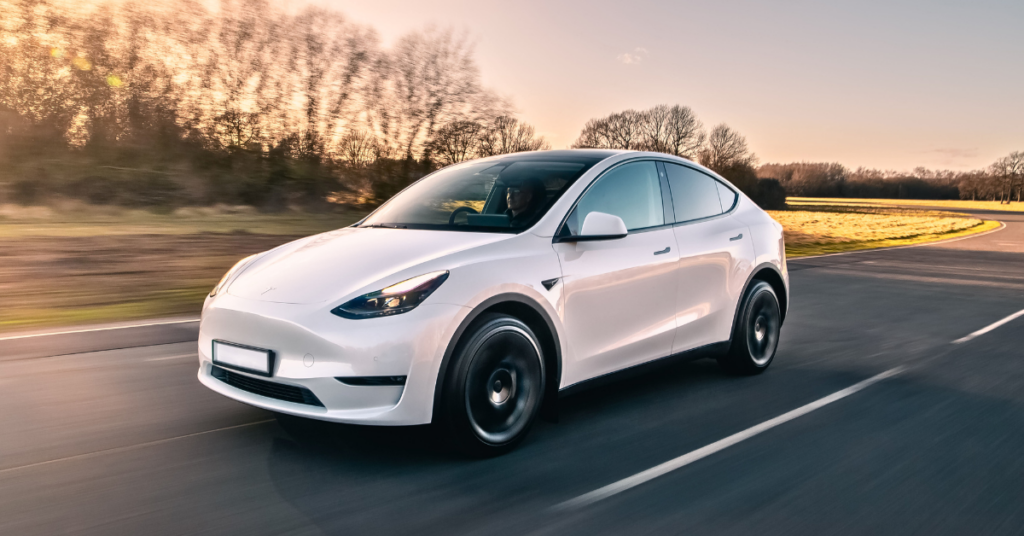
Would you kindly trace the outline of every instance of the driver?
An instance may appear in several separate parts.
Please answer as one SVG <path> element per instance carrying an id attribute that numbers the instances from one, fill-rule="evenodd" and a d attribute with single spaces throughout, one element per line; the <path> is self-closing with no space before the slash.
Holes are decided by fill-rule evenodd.
<path id="1" fill-rule="evenodd" d="M 509 217 L 511 227 L 518 227 L 525 226 L 535 215 L 545 200 L 545 186 L 541 180 L 533 178 L 510 183 L 506 190 L 507 209 L 506 213 Z"/>

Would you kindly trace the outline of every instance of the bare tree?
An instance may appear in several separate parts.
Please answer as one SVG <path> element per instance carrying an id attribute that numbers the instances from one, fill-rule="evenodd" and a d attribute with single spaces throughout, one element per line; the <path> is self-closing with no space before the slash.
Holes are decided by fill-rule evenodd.
<path id="1" fill-rule="evenodd" d="M 1017 194 L 1017 201 L 1020 202 L 1021 196 L 1021 190 L 1024 185 L 1024 152 L 1020 151 L 1015 151 L 1009 155 L 998 160 L 992 164 L 991 169 L 992 174 L 1002 180 L 1003 184 L 1000 193 L 1000 199 L 1002 203 L 1009 204 L 1012 200 L 1015 187 Z M 1018 182 L 1022 184 L 1019 187 Z"/>
<path id="2" fill-rule="evenodd" d="M 307 147 L 321 154 L 338 138 L 340 128 L 354 124 L 359 113 L 357 96 L 366 80 L 377 44 L 376 35 L 370 30 L 349 23 L 339 14 L 320 8 L 308 8 L 288 23 L 284 34 L 289 45 L 288 72 L 292 75 L 280 77 L 288 82 L 288 91 L 301 97 L 294 100 L 304 103 L 299 126 L 289 128 L 301 131 Z"/>
<path id="3" fill-rule="evenodd" d="M 479 82 L 479 71 L 472 57 L 472 46 L 464 36 L 457 36 L 449 30 L 431 30 L 413 33 L 401 38 L 391 52 L 376 64 L 376 80 L 372 86 L 372 122 L 385 141 L 401 151 L 408 158 L 417 158 L 437 127 L 457 120 L 486 121 L 508 108 L 504 101 L 483 88 Z"/>
<path id="4" fill-rule="evenodd" d="M 644 131 L 646 117 L 644 113 L 633 110 L 627 110 L 608 117 L 608 126 L 607 131 L 611 144 L 619 148 L 630 150 L 642 150 L 645 144 Z"/>
<path id="5" fill-rule="evenodd" d="M 647 150 L 667 153 L 692 159 L 706 138 L 703 126 L 689 107 L 660 105 L 645 111 L 628 110 L 601 118 L 588 121 L 572 146 L 576 148 L 604 148 L 634 150 Z"/>
<path id="6" fill-rule="evenodd" d="M 430 147 L 432 157 L 440 164 L 447 165 L 458 163 L 475 157 L 478 151 L 481 136 L 485 130 L 483 126 L 473 121 L 454 121 L 443 126 L 435 131 Z"/>
<path id="7" fill-rule="evenodd" d="M 284 56 L 284 42 L 280 37 L 280 22 L 270 16 L 270 6 L 266 0 L 239 0 L 222 2 L 217 23 L 203 66 L 204 96 L 200 108 L 200 125 L 206 128 L 210 140 L 223 147 L 263 143 L 262 135 L 269 130 L 265 128 L 268 114 L 282 99 L 281 78 L 275 79 L 270 67 L 276 59 Z M 243 125 L 246 136 L 240 136 Z"/>
<path id="8" fill-rule="evenodd" d="M 343 162 L 353 168 L 359 168 L 364 167 L 372 163 L 378 157 L 378 144 L 376 138 L 369 132 L 352 130 L 347 133 L 339 140 L 337 152 Z"/>
<path id="9" fill-rule="evenodd" d="M 716 171 L 736 166 L 753 166 L 757 160 L 756 156 L 750 151 L 743 136 L 723 123 L 716 126 L 712 129 L 706 144 L 699 152 L 699 159 L 701 164 Z"/>
<path id="10" fill-rule="evenodd" d="M 579 137 L 573 145 L 574 148 L 607 148 L 631 150 L 641 150 L 645 148 L 645 142 L 646 118 L 645 113 L 634 110 L 628 110 L 612 114 L 604 118 L 591 120 L 586 123 Z"/>
<path id="11" fill-rule="evenodd" d="M 588 120 L 577 139 L 572 145 L 572 148 L 612 148 L 608 133 L 608 122 L 606 118 Z"/>
<path id="12" fill-rule="evenodd" d="M 671 107 L 664 105 L 659 105 L 648 111 L 647 124 L 647 135 L 649 150 L 671 154 L 692 160 L 696 158 L 698 152 L 705 142 L 707 136 L 702 123 L 697 118 L 694 112 L 688 107 L 676 105 Z"/>
<path id="13" fill-rule="evenodd" d="M 549 149 L 550 145 L 541 137 L 537 137 L 533 126 L 509 116 L 498 116 L 480 135 L 478 150 L 479 156 L 489 156 L 526 151 Z"/>

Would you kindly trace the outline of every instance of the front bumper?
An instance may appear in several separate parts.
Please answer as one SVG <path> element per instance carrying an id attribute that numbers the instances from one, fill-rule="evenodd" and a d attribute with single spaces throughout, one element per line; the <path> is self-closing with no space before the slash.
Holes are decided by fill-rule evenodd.
<path id="1" fill-rule="evenodd" d="M 429 423 L 432 415 L 434 390 L 443 354 L 457 327 L 470 311 L 465 307 L 443 304 L 424 304 L 405 314 L 372 319 L 348 320 L 333 315 L 321 306 L 296 305 L 254 301 L 224 294 L 205 307 L 199 335 L 199 381 L 220 394 L 247 404 L 277 412 L 333 422 L 379 425 L 412 425 Z M 264 377 L 237 370 L 230 370 L 242 382 L 230 383 L 213 375 L 212 344 L 215 339 L 272 350 L 276 356 L 271 377 Z M 308 389 L 322 405 L 288 401 L 272 395 L 263 396 L 269 391 L 235 386 L 266 385 L 262 381 L 292 389 Z M 405 385 L 348 385 L 337 381 L 337 377 L 376 377 L 381 376 L 406 376 Z"/>

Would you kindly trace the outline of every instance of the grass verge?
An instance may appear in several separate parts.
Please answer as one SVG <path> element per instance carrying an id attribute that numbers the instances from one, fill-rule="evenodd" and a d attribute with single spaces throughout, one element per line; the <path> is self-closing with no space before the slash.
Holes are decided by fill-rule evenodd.
<path id="1" fill-rule="evenodd" d="M 198 315 L 207 292 L 234 262 L 248 255 L 268 249 L 297 238 L 349 225 L 365 215 L 359 212 L 312 214 L 295 211 L 265 215 L 239 206 L 179 210 L 170 214 L 98 207 L 16 207 L 0 205 L 0 296 L 4 296 L 0 313 L 0 333 L 45 327 L 134 320 L 181 315 Z M 1000 223 L 979 220 L 962 214 L 875 206 L 869 207 L 819 203 L 771 213 L 785 228 L 788 256 L 794 257 L 925 243 L 983 232 L 998 227 Z"/>
<path id="2" fill-rule="evenodd" d="M 1000 227 L 1001 223 L 997 221 L 984 220 L 968 228 L 941 233 L 928 233 L 895 238 L 873 240 L 838 242 L 786 244 L 787 257 L 794 258 L 863 250 L 923 244 L 968 236 L 993 230 Z"/>
<path id="3" fill-rule="evenodd" d="M 884 207 L 901 206 L 924 207 L 938 207 L 959 210 L 982 210 L 1016 212 L 1024 212 L 1024 202 L 1014 202 L 1005 204 L 995 201 L 947 200 L 917 200 L 895 199 L 847 198 L 822 198 L 788 197 L 787 204 L 793 207 L 828 205 L 855 207 Z"/>

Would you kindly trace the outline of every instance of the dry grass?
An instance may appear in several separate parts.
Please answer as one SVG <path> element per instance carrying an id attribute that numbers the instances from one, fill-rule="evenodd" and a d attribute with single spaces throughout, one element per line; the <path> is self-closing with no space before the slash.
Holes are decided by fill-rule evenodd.
<path id="1" fill-rule="evenodd" d="M 268 215 L 246 208 L 222 207 L 180 210 L 170 214 L 154 214 L 142 211 L 72 205 L 54 208 L 0 206 L 0 312 L 0 332 L 39 327 L 198 314 L 205 295 L 229 267 L 240 258 L 300 237 L 345 226 L 363 217 L 363 213 L 308 214 L 295 211 Z M 880 207 L 820 206 L 771 213 L 785 228 L 788 254 L 797 256 L 916 243 L 983 231 L 991 223 L 947 213 Z"/>
<path id="2" fill-rule="evenodd" d="M 783 225 L 788 255 L 794 257 L 884 247 L 918 244 L 981 232 L 998 227 L 998 222 L 988 222 L 962 214 L 947 212 L 910 209 L 820 204 L 797 205 L 791 210 L 770 212 L 773 218 Z"/>
<path id="3" fill-rule="evenodd" d="M 356 212 L 313 214 L 292 211 L 265 215 L 246 207 L 217 207 L 182 209 L 170 214 L 70 204 L 64 208 L 0 206 L 0 296 L 4 296 L 0 310 L 0 332 L 52 325 L 81 324 L 180 315 L 197 315 L 206 294 L 230 266 L 247 255 L 266 250 L 293 239 L 350 225 L 365 214 Z"/>
<path id="4" fill-rule="evenodd" d="M 811 206 L 824 205 L 853 206 L 871 207 L 902 206 L 927 207 L 938 207 L 965 210 L 983 210 L 1024 212 L 1024 203 L 1014 202 L 1006 205 L 996 201 L 944 200 L 920 200 L 886 199 L 838 198 L 812 198 L 791 197 L 787 198 L 787 204 L 795 207 L 813 205 Z"/>
<path id="5" fill-rule="evenodd" d="M 292 210 L 275 213 L 262 213 L 251 207 L 241 206 L 185 207 L 164 214 L 141 210 L 133 210 L 116 207 L 98 207 L 67 201 L 57 206 L 22 207 L 17 205 L 0 205 L 0 239 L 42 237 L 80 237 L 138 235 L 188 235 L 204 233 L 239 233 L 305 236 L 350 225 L 365 216 L 366 212 L 346 211 L 315 213 Z"/>

